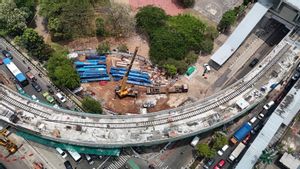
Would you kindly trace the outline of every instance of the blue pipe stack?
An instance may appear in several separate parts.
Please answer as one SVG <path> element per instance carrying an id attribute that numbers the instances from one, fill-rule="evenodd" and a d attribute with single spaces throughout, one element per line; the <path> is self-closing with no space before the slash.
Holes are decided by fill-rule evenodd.
<path id="1" fill-rule="evenodd" d="M 140 71 L 135 70 L 131 70 L 129 73 L 129 77 L 128 78 L 127 83 L 136 85 L 145 86 L 151 86 L 151 82 L 150 78 L 148 74 Z M 110 72 L 110 73 L 113 77 L 115 81 L 118 81 L 122 79 L 122 78 L 125 74 L 127 70 L 128 69 L 124 68 L 111 67 Z"/>
<path id="2" fill-rule="evenodd" d="M 92 55 L 88 56 L 87 56 L 85 61 L 83 62 L 79 61 L 75 61 L 74 63 L 76 67 L 76 69 L 80 77 L 80 82 L 82 83 L 98 81 L 109 81 L 110 79 L 110 78 L 107 73 L 106 62 L 106 56 Z"/>

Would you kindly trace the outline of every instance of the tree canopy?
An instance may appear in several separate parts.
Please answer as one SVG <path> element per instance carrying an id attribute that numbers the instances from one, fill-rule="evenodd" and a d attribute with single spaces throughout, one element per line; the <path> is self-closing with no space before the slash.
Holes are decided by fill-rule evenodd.
<path id="1" fill-rule="evenodd" d="M 186 8 L 193 7 L 195 3 L 195 0 L 177 0 L 177 1 L 182 7 Z"/>
<path id="2" fill-rule="evenodd" d="M 100 103 L 96 100 L 90 97 L 85 97 L 82 102 L 82 105 L 85 110 L 89 113 L 103 114 L 102 113 L 102 108 Z"/>
<path id="3" fill-rule="evenodd" d="M 21 35 L 26 28 L 27 28 L 26 21 L 29 17 L 30 13 L 29 15 L 24 9 L 26 8 L 20 9 L 19 9 L 14 1 L 7 1 L 3 2 L 0 2 L 0 30 L 4 35 L 7 34 L 11 36 Z"/>
<path id="4" fill-rule="evenodd" d="M 38 35 L 38 33 L 31 28 L 29 28 L 25 30 L 21 36 L 17 36 L 15 39 L 15 42 L 20 46 L 24 48 L 28 51 L 28 54 L 32 57 L 41 61 L 47 61 L 50 56 L 52 52 L 52 50 L 49 45 L 45 44 L 42 37 Z"/>
<path id="5" fill-rule="evenodd" d="M 67 0 L 69 1 L 63 0 L 40 0 L 40 11 L 41 15 L 45 17 L 48 21 L 48 28 L 50 31 L 51 36 L 53 41 L 67 40 L 68 39 L 85 36 L 91 36 L 95 34 L 95 27 L 92 26 L 94 21 L 94 13 L 93 2 L 89 0 Z"/>
<path id="6" fill-rule="evenodd" d="M 61 54 L 61 53 L 56 52 L 50 58 L 47 63 L 47 69 L 49 73 L 49 76 L 56 85 L 60 87 L 65 87 L 70 89 L 74 89 L 80 86 L 80 81 L 79 77 L 72 64 L 70 60 L 66 58 L 66 56 Z"/>
<path id="7" fill-rule="evenodd" d="M 164 26 L 166 22 L 168 17 L 163 9 L 157 7 L 151 6 L 146 6 L 139 10 L 135 17 L 136 19 L 136 24 L 137 28 L 141 31 L 150 35 L 153 31 L 159 27 Z"/>
<path id="8" fill-rule="evenodd" d="M 214 136 L 213 140 L 212 141 L 213 145 L 211 146 L 215 149 L 219 149 L 223 147 L 224 145 L 228 144 L 228 140 L 227 139 L 224 135 L 220 133 L 216 133 Z"/>
<path id="9" fill-rule="evenodd" d="M 230 27 L 230 26 L 234 24 L 237 18 L 237 14 L 235 10 L 229 10 L 225 12 L 222 17 L 221 21 L 220 21 L 218 26 L 219 30 L 223 32 L 228 30 Z"/>
<path id="10" fill-rule="evenodd" d="M 101 42 L 98 46 L 97 48 L 97 52 L 100 56 L 101 55 L 108 53 L 110 50 L 110 46 L 108 42 L 106 40 L 105 42 Z"/>
<path id="11" fill-rule="evenodd" d="M 210 148 L 207 144 L 198 144 L 197 147 L 197 152 L 198 152 L 200 156 L 207 158 L 212 158 L 215 154 L 215 150 L 211 149 Z"/>

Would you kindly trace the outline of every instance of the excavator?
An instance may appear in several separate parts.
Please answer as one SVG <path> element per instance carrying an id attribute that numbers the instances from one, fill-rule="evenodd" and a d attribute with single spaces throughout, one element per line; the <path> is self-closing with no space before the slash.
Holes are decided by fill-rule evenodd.
<path id="1" fill-rule="evenodd" d="M 18 149 L 17 145 L 11 141 L 11 140 L 7 138 L 8 133 L 9 133 L 7 129 L 3 128 L 1 129 L 0 130 L 0 145 L 6 148 L 6 149 L 9 153 L 10 154 L 14 154 Z"/>
<path id="2" fill-rule="evenodd" d="M 126 73 L 125 74 L 122 79 L 120 85 L 117 86 L 115 90 L 116 96 L 117 94 L 119 98 L 123 98 L 127 96 L 136 97 L 137 97 L 138 93 L 138 91 L 132 87 L 135 87 L 132 85 L 128 85 L 127 82 L 130 71 L 133 65 L 133 63 L 137 54 L 138 48 L 139 47 L 136 47 L 132 58 Z"/>

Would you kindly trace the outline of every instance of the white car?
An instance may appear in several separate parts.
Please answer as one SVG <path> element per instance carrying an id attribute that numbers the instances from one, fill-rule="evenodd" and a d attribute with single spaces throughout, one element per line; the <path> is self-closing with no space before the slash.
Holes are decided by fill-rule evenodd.
<path id="1" fill-rule="evenodd" d="M 206 63 L 203 65 L 207 71 L 208 72 L 212 71 L 211 70 L 210 66 Z"/>
<path id="2" fill-rule="evenodd" d="M 217 152 L 219 156 L 222 156 L 223 154 L 229 147 L 228 145 L 224 145 L 221 150 L 220 150 Z"/>
<path id="3" fill-rule="evenodd" d="M 90 156 L 91 155 L 85 154 L 86 159 L 90 165 L 94 164 L 94 162 Z"/>
<path id="4" fill-rule="evenodd" d="M 60 93 L 56 93 L 57 98 L 63 103 L 67 101 L 66 100 L 64 96 Z"/>
<path id="5" fill-rule="evenodd" d="M 57 147 L 56 150 L 63 158 L 66 158 L 67 157 L 67 153 L 65 153 L 62 149 Z"/>
<path id="6" fill-rule="evenodd" d="M 275 102 L 273 101 L 271 101 L 262 107 L 266 110 L 267 110 L 275 104 Z"/>

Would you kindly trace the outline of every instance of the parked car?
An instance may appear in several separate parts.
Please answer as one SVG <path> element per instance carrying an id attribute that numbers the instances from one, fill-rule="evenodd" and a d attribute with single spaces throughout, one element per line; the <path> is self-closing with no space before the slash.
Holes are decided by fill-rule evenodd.
<path id="1" fill-rule="evenodd" d="M 4 57 L 8 58 L 13 59 L 13 57 L 11 53 L 6 50 L 2 50 L 2 55 L 3 53 Z"/>
<path id="2" fill-rule="evenodd" d="M 275 102 L 273 101 L 268 102 L 265 106 L 264 104 L 263 108 L 266 110 L 267 110 L 275 104 Z"/>
<path id="3" fill-rule="evenodd" d="M 43 95 L 46 100 L 50 103 L 54 103 L 54 99 L 48 92 L 44 92 Z"/>
<path id="4" fill-rule="evenodd" d="M 262 113 L 261 112 L 258 116 L 258 119 L 262 120 L 263 119 L 265 115 Z"/>
<path id="5" fill-rule="evenodd" d="M 57 93 L 55 94 L 56 96 L 59 100 L 59 101 L 63 103 L 67 101 L 66 100 L 64 96 L 60 93 Z"/>
<path id="6" fill-rule="evenodd" d="M 217 152 L 219 156 L 222 156 L 223 154 L 229 147 L 228 145 L 224 145 L 221 150 L 220 150 Z"/>
<path id="7" fill-rule="evenodd" d="M 56 150 L 63 158 L 66 158 L 68 156 L 67 153 L 65 153 L 62 149 L 57 147 Z"/>
<path id="8" fill-rule="evenodd" d="M 208 160 L 207 160 L 206 164 L 204 166 L 205 169 L 209 169 L 210 165 L 211 167 L 212 165 L 215 161 L 215 159 L 210 159 Z"/>
<path id="9" fill-rule="evenodd" d="M 300 76 L 300 72 L 296 71 L 298 72 L 294 72 L 296 73 L 292 76 L 292 80 L 296 81 L 297 80 L 298 80 Z"/>
<path id="10" fill-rule="evenodd" d="M 33 87 L 37 92 L 41 92 L 42 90 L 41 86 L 36 82 L 34 80 L 31 84 Z"/>
<path id="11" fill-rule="evenodd" d="M 210 66 L 206 63 L 203 65 L 207 72 L 210 72 L 211 70 Z"/>
<path id="12" fill-rule="evenodd" d="M 86 159 L 90 165 L 94 164 L 94 162 L 91 157 L 90 155 L 86 154 L 85 155 Z"/>
<path id="13" fill-rule="evenodd" d="M 250 133 L 248 134 L 247 135 L 243 141 L 244 144 L 247 144 L 251 136 Z"/>
<path id="14" fill-rule="evenodd" d="M 249 65 L 249 67 L 254 68 L 252 67 L 256 67 L 255 66 L 259 61 L 259 59 L 255 58 L 254 58 Z"/>
<path id="15" fill-rule="evenodd" d="M 3 63 L 3 59 L 1 57 L 0 59 L 0 65 L 4 64 Z"/>
<path id="16" fill-rule="evenodd" d="M 73 168 L 70 162 L 69 161 L 65 161 L 64 164 L 66 168 L 67 169 L 73 169 Z"/>
<path id="17" fill-rule="evenodd" d="M 223 167 L 225 164 L 226 163 L 225 160 L 221 159 L 218 164 L 219 167 Z"/>
<path id="18" fill-rule="evenodd" d="M 253 117 L 250 121 L 251 124 L 254 124 L 256 122 L 257 118 L 255 117 Z"/>

